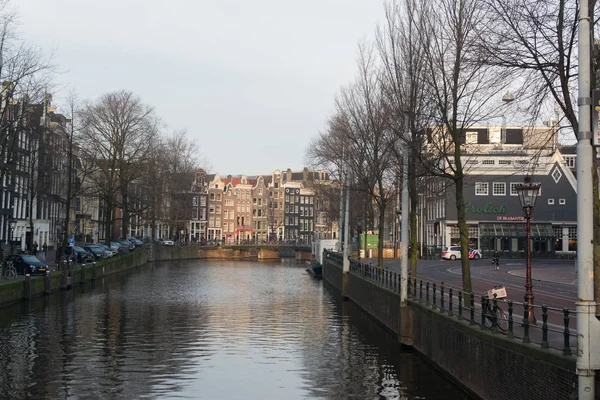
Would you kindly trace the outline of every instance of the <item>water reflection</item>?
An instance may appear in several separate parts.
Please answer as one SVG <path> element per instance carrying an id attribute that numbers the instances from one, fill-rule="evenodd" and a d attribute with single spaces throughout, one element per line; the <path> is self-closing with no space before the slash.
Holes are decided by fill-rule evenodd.
<path id="1" fill-rule="evenodd" d="M 78 399 L 167 398 L 284 399 L 449 398 L 459 399 L 467 397 L 412 354 L 400 351 L 396 341 L 350 302 L 342 302 L 336 292 L 309 278 L 301 266 L 288 263 L 190 262 L 149 266 L 81 288 L 0 310 L 0 369 L 0 398 L 71 398 Z"/>

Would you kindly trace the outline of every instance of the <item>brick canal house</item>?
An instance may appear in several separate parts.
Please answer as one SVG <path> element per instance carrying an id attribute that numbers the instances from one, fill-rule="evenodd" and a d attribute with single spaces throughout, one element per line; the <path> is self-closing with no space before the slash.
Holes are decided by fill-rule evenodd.
<path id="1" fill-rule="evenodd" d="M 507 134 L 501 134 L 500 128 L 470 128 L 466 134 L 465 152 L 460 156 L 467 173 L 464 191 L 470 247 L 481 249 L 485 255 L 499 249 L 503 257 L 524 257 L 526 246 L 525 220 L 516 189 L 526 175 L 531 175 L 534 181 L 541 183 L 541 190 L 533 214 L 531 229 L 532 255 L 542 257 L 570 254 L 576 252 L 576 179 L 571 168 L 574 164 L 573 155 L 564 157 L 557 147 L 551 128 L 507 128 Z M 431 250 L 460 243 L 455 202 L 455 187 L 447 180 L 436 178 L 428 178 L 421 181 L 423 195 L 419 197 L 419 237 L 425 247 Z M 448 165 L 454 161 L 449 157 Z"/>

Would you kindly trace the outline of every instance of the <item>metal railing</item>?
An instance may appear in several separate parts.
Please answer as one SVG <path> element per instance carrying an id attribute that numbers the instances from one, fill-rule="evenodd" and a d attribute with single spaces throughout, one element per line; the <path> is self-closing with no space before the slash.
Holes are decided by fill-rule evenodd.
<path id="1" fill-rule="evenodd" d="M 356 260 L 350 260 L 350 272 L 359 276 L 395 293 L 400 293 L 400 275 L 398 273 L 377 267 L 370 264 L 362 263 Z"/>
<path id="2" fill-rule="evenodd" d="M 542 315 L 535 325 L 529 322 L 530 307 L 528 303 L 518 302 L 506 299 L 488 298 L 486 294 L 465 293 L 459 288 L 440 282 L 423 279 L 411 278 L 409 282 L 408 290 L 409 298 L 425 304 L 441 313 L 445 313 L 460 320 L 467 320 L 472 325 L 479 325 L 481 329 L 486 329 L 526 343 L 537 343 L 543 348 L 552 348 L 561 350 L 563 355 L 572 355 L 576 350 L 576 331 L 569 326 L 575 326 L 576 311 L 566 308 L 550 307 L 546 305 L 533 305 L 533 311 L 538 315 Z M 498 310 L 507 310 L 504 316 Z"/>

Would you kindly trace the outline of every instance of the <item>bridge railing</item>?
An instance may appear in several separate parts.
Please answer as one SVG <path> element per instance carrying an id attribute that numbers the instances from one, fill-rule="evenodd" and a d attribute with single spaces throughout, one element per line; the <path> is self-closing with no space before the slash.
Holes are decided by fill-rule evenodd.
<path id="1" fill-rule="evenodd" d="M 543 348 L 553 348 L 562 351 L 563 356 L 575 354 L 577 345 L 575 329 L 571 328 L 576 326 L 576 311 L 568 308 L 551 307 L 546 305 L 533 305 L 508 299 L 488 298 L 486 293 L 477 294 L 472 292 L 465 292 L 460 288 L 449 285 L 443 282 L 423 279 L 410 278 L 408 289 L 409 298 L 424 304 L 441 313 L 445 313 L 460 320 L 466 320 L 472 325 L 479 325 L 480 329 L 485 329 L 527 343 L 537 343 Z M 529 318 L 531 311 L 540 318 L 535 324 L 531 323 Z"/>

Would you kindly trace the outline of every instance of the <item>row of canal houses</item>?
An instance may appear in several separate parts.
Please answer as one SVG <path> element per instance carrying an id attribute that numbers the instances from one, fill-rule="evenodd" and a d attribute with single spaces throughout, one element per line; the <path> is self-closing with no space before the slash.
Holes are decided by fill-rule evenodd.
<path id="1" fill-rule="evenodd" d="M 320 195 L 313 189 L 314 185 L 327 186 L 334 190 L 325 171 L 311 171 L 306 168 L 302 171 L 276 170 L 270 175 L 249 176 L 243 175 L 222 177 L 218 174 L 205 174 L 203 170 L 198 171 L 190 196 L 191 212 L 185 228 L 186 240 L 233 243 L 241 243 L 256 242 L 260 243 L 277 242 L 310 243 L 314 240 L 337 238 L 337 221 L 331 221 L 329 211 L 330 203 L 327 196 Z"/>

